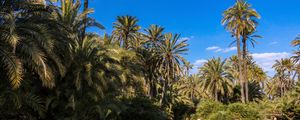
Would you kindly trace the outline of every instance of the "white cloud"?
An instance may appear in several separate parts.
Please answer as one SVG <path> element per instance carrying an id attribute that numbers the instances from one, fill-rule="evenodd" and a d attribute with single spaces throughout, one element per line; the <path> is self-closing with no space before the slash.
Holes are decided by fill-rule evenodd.
<path id="1" fill-rule="evenodd" d="M 275 53 L 276 52 L 272 53 L 253 53 L 252 55 L 257 64 L 261 66 L 264 70 L 264 71 L 271 72 L 271 73 L 275 71 L 272 68 L 273 64 L 275 64 L 275 60 L 277 60 L 283 58 L 287 58 L 291 56 L 291 54 L 286 52 L 279 52 Z"/>
<path id="2" fill-rule="evenodd" d="M 194 66 L 200 66 L 204 64 L 207 60 L 203 59 L 198 59 L 200 60 L 196 60 L 196 63 L 195 61 Z"/>
<path id="3" fill-rule="evenodd" d="M 220 49 L 220 47 L 216 46 L 210 46 L 212 47 L 207 47 L 206 50 L 213 50 Z"/>
<path id="4" fill-rule="evenodd" d="M 194 38 L 194 36 L 189 36 L 191 37 L 184 37 L 180 38 L 180 41 L 189 40 Z"/>
<path id="5" fill-rule="evenodd" d="M 203 59 L 198 59 L 200 60 L 196 60 L 193 64 L 193 69 L 191 70 L 191 74 L 194 74 L 198 72 L 198 68 L 202 66 L 206 61 L 207 63 L 207 60 Z"/>
<path id="6" fill-rule="evenodd" d="M 253 53 L 252 56 L 254 60 L 259 66 L 263 68 L 264 71 L 268 72 L 269 75 L 272 75 L 274 73 L 274 69 L 271 67 L 275 64 L 275 60 L 277 60 L 283 58 L 287 58 L 291 56 L 293 54 L 286 52 L 271 52 L 269 53 Z M 192 64 L 194 65 L 192 71 L 191 69 L 191 74 L 194 74 L 198 72 L 198 68 L 202 66 L 208 60 L 204 59 L 198 59 Z M 227 48 L 227 51 L 237 50 L 235 49 L 237 48 L 230 47 L 232 48 Z M 225 50 L 223 49 L 220 51 L 224 52 Z M 214 51 L 218 50 L 219 49 L 215 49 Z"/>
<path id="7" fill-rule="evenodd" d="M 237 47 L 232 47 L 224 49 L 223 48 L 222 52 L 225 53 L 237 50 Z"/>
<path id="8" fill-rule="evenodd" d="M 276 41 L 274 41 L 270 43 L 270 45 L 274 45 L 279 43 Z"/>
<path id="9" fill-rule="evenodd" d="M 210 46 L 212 47 L 207 47 L 206 50 L 211 51 L 218 52 L 227 53 L 233 51 L 237 49 L 237 47 L 236 47 L 222 48 L 218 46 Z"/>

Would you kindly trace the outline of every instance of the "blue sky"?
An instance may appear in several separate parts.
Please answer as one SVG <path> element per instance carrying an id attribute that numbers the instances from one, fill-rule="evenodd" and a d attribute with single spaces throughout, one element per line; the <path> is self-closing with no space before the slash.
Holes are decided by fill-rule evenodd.
<path id="1" fill-rule="evenodd" d="M 148 27 L 151 24 L 156 24 L 164 26 L 166 31 L 164 32 L 180 33 L 183 39 L 189 39 L 189 51 L 186 57 L 190 62 L 195 64 L 195 68 L 201 65 L 205 60 L 215 56 L 225 58 L 236 53 L 235 47 L 228 45 L 234 40 L 221 24 L 222 12 L 234 4 L 234 0 L 90 0 L 90 7 L 94 8 L 95 12 L 92 16 L 94 17 L 106 27 L 105 32 L 110 33 L 112 29 L 112 24 L 115 20 L 116 16 L 127 15 L 136 16 L 139 20 L 139 24 L 144 28 Z M 262 17 L 259 21 L 259 25 L 256 33 L 264 37 L 258 40 L 259 44 L 257 44 L 255 48 L 251 48 L 250 50 L 258 64 L 271 74 L 272 72 L 271 67 L 275 59 L 291 56 L 291 53 L 293 49 L 290 45 L 290 41 L 294 39 L 300 32 L 300 0 L 247 0 L 260 13 Z M 196 68 L 192 71 L 195 72 Z"/>

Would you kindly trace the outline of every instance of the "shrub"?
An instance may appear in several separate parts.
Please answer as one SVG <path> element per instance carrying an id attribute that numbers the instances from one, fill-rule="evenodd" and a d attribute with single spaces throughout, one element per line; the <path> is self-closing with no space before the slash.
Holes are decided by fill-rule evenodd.
<path id="1" fill-rule="evenodd" d="M 226 111 L 218 111 L 218 112 L 211 114 L 208 119 L 211 120 L 235 120 L 233 117 L 233 116 L 230 112 Z"/>
<path id="2" fill-rule="evenodd" d="M 223 104 L 219 102 L 210 100 L 203 100 L 205 101 L 201 101 L 197 107 L 196 112 L 197 113 L 193 115 L 192 118 L 196 119 L 200 118 L 203 119 L 207 119 L 212 113 L 216 113 L 216 112 L 224 110 L 224 108 L 225 108 Z"/>
<path id="3" fill-rule="evenodd" d="M 260 119 L 259 112 L 260 111 L 254 108 L 256 107 L 254 107 L 249 104 L 237 103 L 232 103 L 234 104 L 230 104 L 227 106 L 227 110 L 233 117 L 234 115 L 234 119 L 252 120 L 255 120 Z"/>
<path id="4" fill-rule="evenodd" d="M 256 104 L 250 104 L 234 103 L 227 105 L 225 105 L 219 102 L 213 101 L 202 101 L 198 106 L 194 115 L 192 115 L 192 118 L 198 120 L 196 119 L 213 120 L 255 120 L 263 118 L 260 115 L 259 110 L 260 112 L 259 107 L 255 107 Z"/>
<path id="5" fill-rule="evenodd" d="M 167 118 L 167 117 L 166 113 L 162 110 L 161 110 L 159 106 L 155 105 L 154 102 L 146 98 L 139 97 L 131 99 L 125 100 L 123 100 L 123 101 L 127 108 L 127 109 L 120 114 L 120 120 L 166 120 Z"/>

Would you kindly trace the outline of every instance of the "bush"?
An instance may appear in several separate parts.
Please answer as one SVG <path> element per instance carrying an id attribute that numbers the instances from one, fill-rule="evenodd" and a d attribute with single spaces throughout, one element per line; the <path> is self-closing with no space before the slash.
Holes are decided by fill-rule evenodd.
<path id="1" fill-rule="evenodd" d="M 255 120 L 260 119 L 259 112 L 259 110 L 255 109 L 255 107 L 250 105 L 250 104 L 234 103 L 233 104 L 229 104 L 227 107 L 227 111 L 233 116 L 234 116 L 234 119 L 252 120 Z"/>
<path id="2" fill-rule="evenodd" d="M 196 110 L 196 114 L 195 114 L 191 117 L 195 119 L 201 118 L 202 119 L 207 119 L 210 115 L 219 111 L 225 110 L 223 109 L 225 108 L 224 105 L 221 103 L 216 101 L 206 100 L 205 101 L 201 101 L 198 106 Z"/>
<path id="3" fill-rule="evenodd" d="M 213 101 L 203 101 L 202 103 L 201 101 L 196 110 L 196 113 L 191 117 L 194 119 L 211 120 L 254 120 L 261 119 L 259 112 L 260 111 L 257 106 L 256 108 L 254 105 L 256 104 L 250 104 L 234 103 L 227 105 L 225 105 L 219 102 Z"/>
<path id="4" fill-rule="evenodd" d="M 235 120 L 230 112 L 226 111 L 218 111 L 218 112 L 211 114 L 208 119 L 211 120 Z"/>
<path id="5" fill-rule="evenodd" d="M 123 101 L 127 109 L 121 113 L 119 119 L 122 120 L 167 120 L 167 116 L 165 112 L 164 111 L 160 109 L 160 107 L 154 104 L 154 102 L 146 98 L 138 97 L 136 98 L 124 100 Z"/>
<path id="6" fill-rule="evenodd" d="M 172 110 L 174 115 L 173 119 L 176 120 L 185 120 L 185 119 L 190 117 L 191 114 L 195 112 L 195 107 L 194 109 L 193 105 L 191 105 L 183 103 L 179 102 L 181 103 L 177 103 L 174 105 Z"/>

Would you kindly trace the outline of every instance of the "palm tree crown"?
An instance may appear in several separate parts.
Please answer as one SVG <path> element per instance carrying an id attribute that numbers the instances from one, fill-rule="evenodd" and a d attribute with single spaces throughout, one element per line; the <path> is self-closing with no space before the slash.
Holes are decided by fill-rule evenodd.
<path id="1" fill-rule="evenodd" d="M 120 46 L 122 46 L 126 49 L 129 49 L 131 46 L 135 41 L 134 41 L 136 37 L 138 30 L 140 30 L 140 26 L 138 25 L 137 24 L 138 20 L 135 17 L 131 16 L 118 16 L 117 18 L 117 22 L 114 23 L 114 28 L 113 35 L 115 39 L 116 39 L 120 42 Z"/>
<path id="2" fill-rule="evenodd" d="M 207 61 L 199 70 L 201 76 L 202 82 L 202 88 L 213 93 L 214 95 L 215 100 L 219 100 L 219 94 L 221 95 L 230 94 L 232 91 L 233 86 L 232 79 L 231 75 L 224 69 L 226 68 L 225 66 L 226 60 L 223 60 L 222 62 L 221 58 L 214 58 L 212 59 Z"/>

